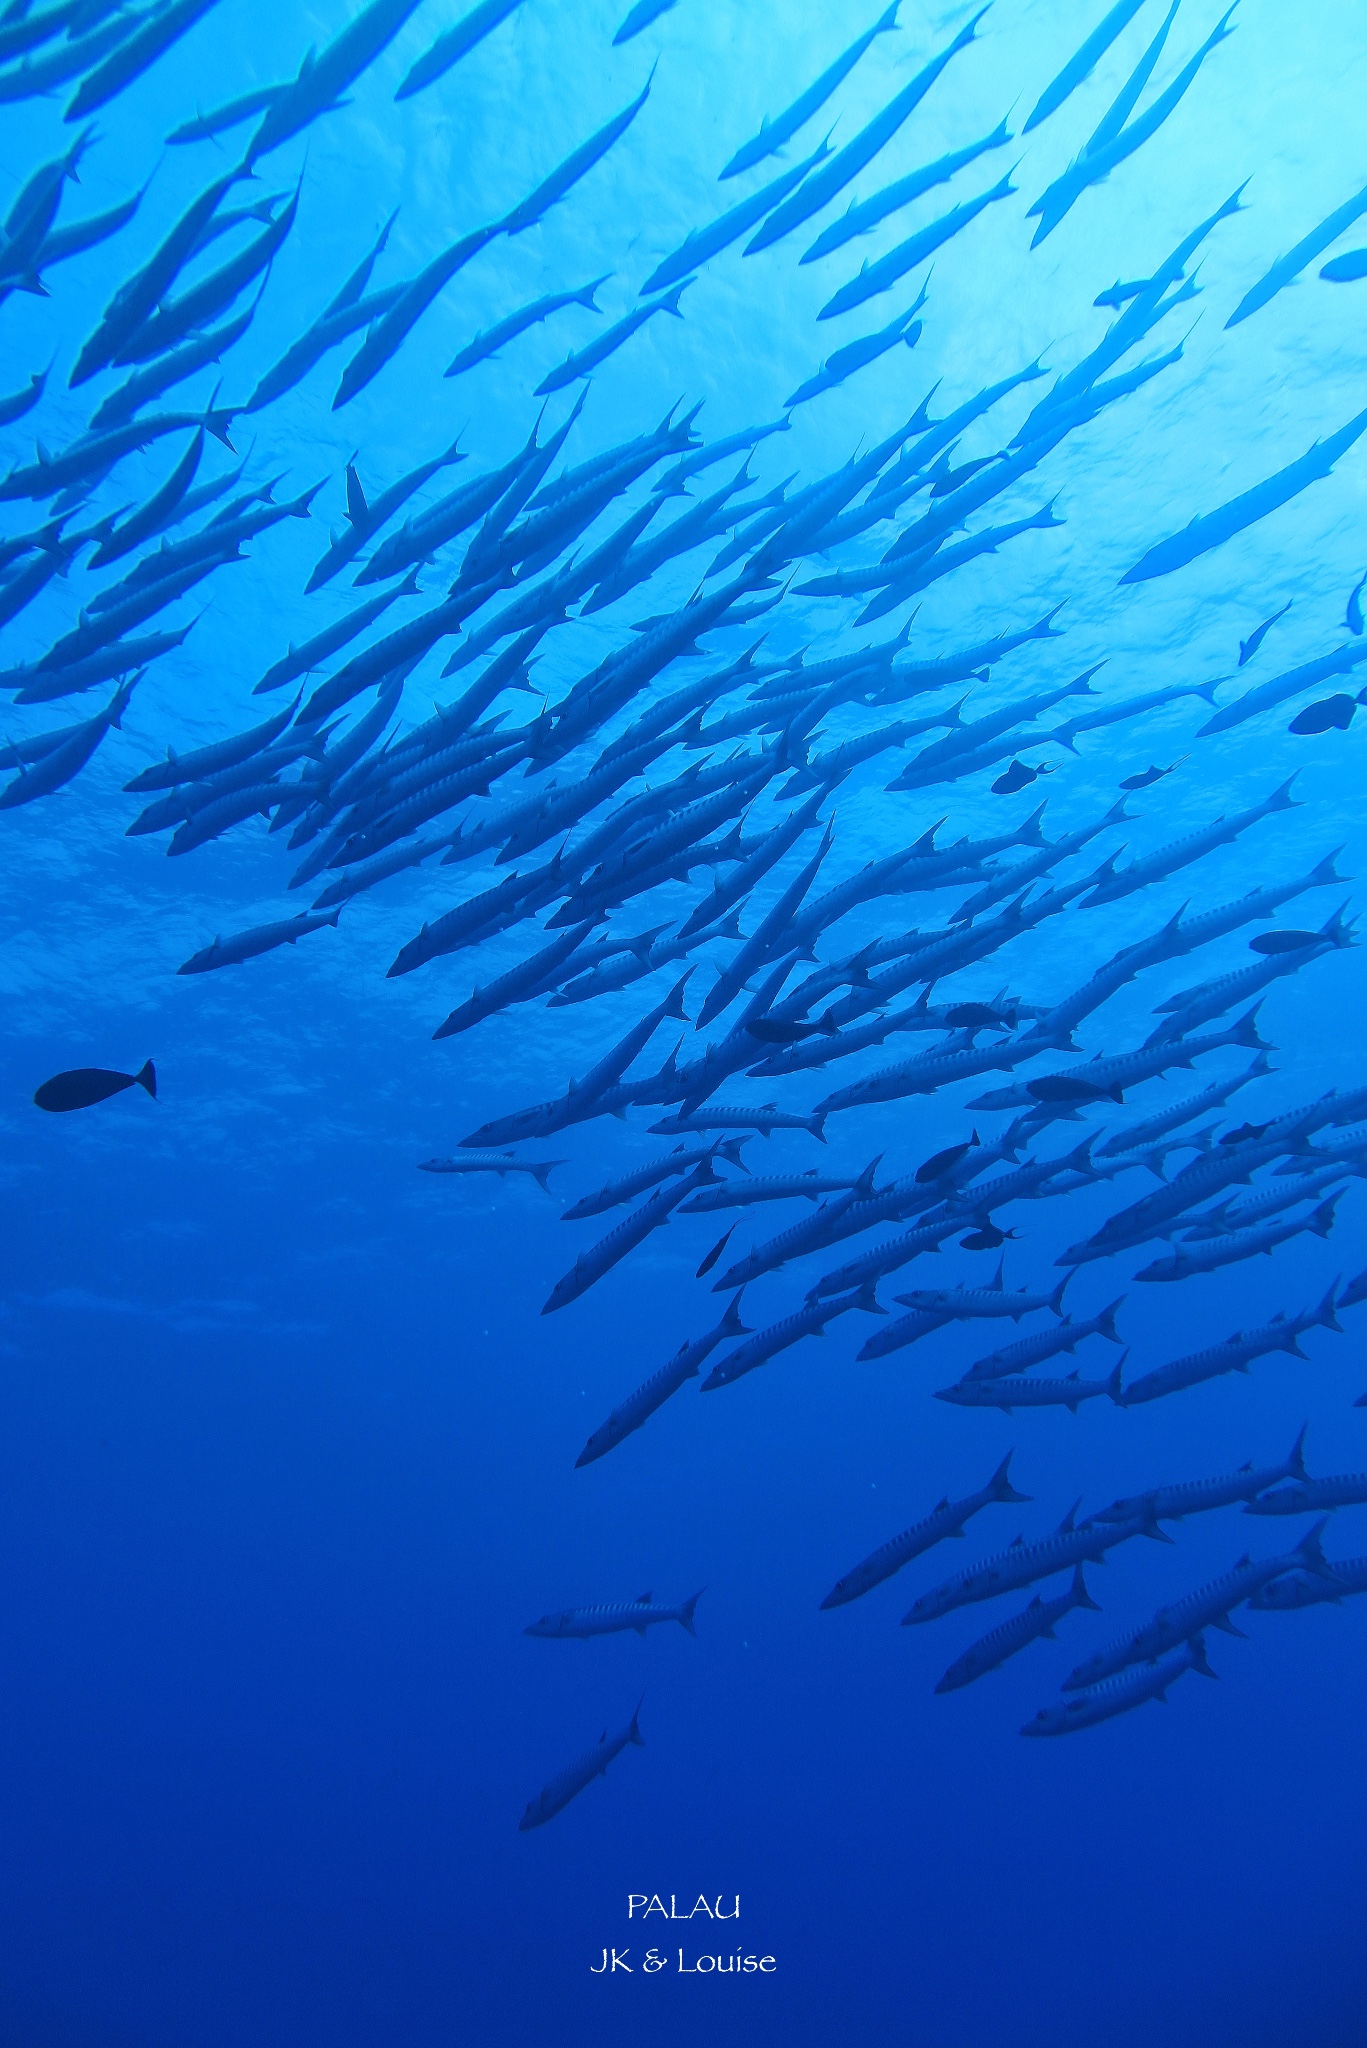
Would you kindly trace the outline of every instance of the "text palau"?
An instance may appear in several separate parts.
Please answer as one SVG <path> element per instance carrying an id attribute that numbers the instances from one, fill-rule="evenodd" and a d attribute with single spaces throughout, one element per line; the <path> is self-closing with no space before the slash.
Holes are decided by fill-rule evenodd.
<path id="1" fill-rule="evenodd" d="M 676 1895 L 670 1893 L 667 1907 L 660 1895 L 630 1894 L 628 1901 L 628 1919 L 638 1917 L 645 1919 L 656 1916 L 674 1920 L 689 1920 L 698 1916 L 716 1920 L 740 1919 L 739 1895 L 734 1895 L 729 1904 L 723 1895 L 712 1901 L 700 1894 L 694 1904 L 683 1911 L 678 1910 Z"/>

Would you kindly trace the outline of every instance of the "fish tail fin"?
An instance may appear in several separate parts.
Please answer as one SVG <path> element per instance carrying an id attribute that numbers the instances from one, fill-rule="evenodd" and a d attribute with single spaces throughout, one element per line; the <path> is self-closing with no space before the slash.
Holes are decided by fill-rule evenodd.
<path id="1" fill-rule="evenodd" d="M 240 408 L 219 408 L 216 403 L 222 384 L 216 386 L 201 422 L 203 429 L 211 434 L 232 452 L 235 452 L 229 434 L 229 429 Z"/>
<path id="2" fill-rule="evenodd" d="M 1268 811 L 1299 807 L 1297 801 L 1291 796 L 1290 792 L 1299 771 L 1296 771 L 1279 787 L 1267 801 Z"/>
<path id="3" fill-rule="evenodd" d="M 1045 843 L 1041 828 L 1041 822 L 1047 805 L 1042 802 L 1018 830 L 1016 837 L 1018 843 L 1042 847 Z"/>
<path id="4" fill-rule="evenodd" d="M 741 1335 L 754 1333 L 750 1326 L 745 1326 L 740 1316 L 740 1303 L 744 1289 L 740 1289 L 733 1297 L 722 1319 L 721 1328 L 726 1335 Z"/>
<path id="5" fill-rule="evenodd" d="M 1219 1676 L 1209 1664 L 1206 1654 L 1203 1634 L 1198 1632 L 1189 1639 L 1188 1647 L 1191 1657 L 1191 1668 L 1208 1678 L 1215 1679 Z"/>
<path id="6" fill-rule="evenodd" d="M 1322 1550 L 1322 1535 L 1330 1517 L 1322 1516 L 1302 1538 L 1295 1548 L 1295 1554 L 1301 1561 L 1303 1567 L 1321 1576 L 1331 1578 L 1335 1576 Z"/>
<path id="7" fill-rule="evenodd" d="M 1336 861 L 1344 849 L 1340 847 L 1316 865 L 1311 874 L 1312 884 L 1316 886 L 1335 885 L 1353 879 L 1340 876 L 1336 869 Z"/>
<path id="8" fill-rule="evenodd" d="M 1259 1036 L 1256 1021 L 1261 1004 L 1255 1004 L 1231 1027 L 1229 1042 L 1245 1046 L 1263 1053 L 1276 1050 Z"/>
<path id="9" fill-rule="evenodd" d="M 723 1158 L 743 1172 L 749 1173 L 750 1170 L 741 1156 L 743 1148 L 749 1141 L 747 1137 L 721 1140 L 716 1149 Z"/>
<path id="10" fill-rule="evenodd" d="M 1303 1481 L 1308 1477 L 1304 1463 L 1303 1450 L 1308 1427 L 1308 1423 L 1302 1425 L 1287 1460 L 1287 1476 Z"/>
<path id="11" fill-rule="evenodd" d="M 633 1713 L 627 1732 L 628 1740 L 637 1746 L 644 1746 L 643 1738 L 639 1728 L 639 1715 L 644 1699 L 643 1693 Z"/>
<path id="12" fill-rule="evenodd" d="M 858 1290 L 854 1306 L 867 1312 L 885 1316 L 888 1312 L 878 1301 L 876 1295 L 876 1282 L 871 1280 L 863 1283 Z"/>
<path id="13" fill-rule="evenodd" d="M 1123 1295 L 1102 1309 L 1095 1319 L 1098 1333 L 1115 1343 L 1122 1342 L 1117 1333 L 1115 1322 L 1115 1316 L 1126 1297 Z"/>
<path id="14" fill-rule="evenodd" d="M 684 1022 L 688 1021 L 683 1005 L 683 993 L 694 969 L 689 968 L 672 989 L 666 1001 L 664 1012 L 665 1016 L 674 1017 Z"/>
<path id="15" fill-rule="evenodd" d="M 535 1179 L 537 1184 L 543 1192 L 549 1193 L 548 1178 L 550 1172 L 554 1167 L 567 1162 L 557 1159 L 540 1162 L 528 1162 L 529 1169 Z"/>
<path id="16" fill-rule="evenodd" d="M 1106 1392 L 1116 1405 L 1124 1405 L 1122 1385 L 1122 1373 L 1129 1356 L 1129 1346 L 1122 1351 L 1121 1356 L 1106 1382 Z"/>
<path id="17" fill-rule="evenodd" d="M 678 1616 L 681 1626 L 692 1636 L 696 1635 L 694 1624 L 694 1613 L 697 1602 L 706 1586 L 695 1592 L 692 1596 L 681 1604 Z"/>
<path id="18" fill-rule="evenodd" d="M 1344 920 L 1348 904 L 1346 900 L 1330 917 L 1318 935 L 1341 949 L 1357 944 L 1353 935 L 1357 924 Z"/>
<path id="19" fill-rule="evenodd" d="M 1336 1204 L 1343 1190 L 1338 1190 L 1318 1206 L 1309 1219 L 1306 1227 L 1323 1238 L 1327 1238 L 1333 1226 Z"/>
<path id="20" fill-rule="evenodd" d="M 811 1135 L 823 1143 L 827 1142 L 824 1128 L 827 1112 L 814 1112 L 806 1121 L 806 1127 Z"/>
<path id="21" fill-rule="evenodd" d="M 1309 1320 L 1314 1323 L 1325 1327 L 1342 1334 L 1342 1327 L 1337 1318 L 1335 1297 L 1339 1283 L 1337 1275 Z"/>
<path id="22" fill-rule="evenodd" d="M 1026 1503 L 1033 1497 L 1024 1495 L 1012 1486 L 1009 1477 L 1009 1468 L 1013 1452 L 1008 1452 L 1001 1462 L 988 1484 L 993 1500 L 1000 1503 Z"/>
<path id="23" fill-rule="evenodd" d="M 134 1077 L 135 1082 L 143 1087 L 152 1098 L 156 1099 L 157 1091 L 156 1074 L 152 1060 L 148 1059 Z"/>
<path id="24" fill-rule="evenodd" d="M 1071 1591 L 1073 1606 L 1088 1608 L 1095 1611 L 1100 1611 L 1100 1605 L 1092 1598 L 1086 1585 L 1081 1564 L 1075 1568 Z"/>
<path id="25" fill-rule="evenodd" d="M 1049 1307 L 1056 1316 L 1062 1316 L 1062 1304 L 1064 1292 L 1072 1275 L 1073 1268 L 1068 1270 L 1053 1291 L 1049 1299 Z"/>

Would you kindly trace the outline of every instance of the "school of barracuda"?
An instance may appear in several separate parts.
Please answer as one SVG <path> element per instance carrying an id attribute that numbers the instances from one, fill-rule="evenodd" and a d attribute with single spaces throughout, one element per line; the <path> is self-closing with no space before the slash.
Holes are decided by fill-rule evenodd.
<path id="1" fill-rule="evenodd" d="M 663 402 L 655 430 L 606 446 L 613 355 L 658 314 L 681 318 L 698 268 L 786 243 L 794 262 L 827 260 L 914 200 L 1014 142 L 1006 124 L 832 212 L 951 65 L 970 65 L 988 8 L 938 45 L 893 4 L 723 166 L 720 210 L 655 268 L 622 318 L 591 326 L 604 278 L 570 278 L 471 339 L 446 372 L 455 378 L 547 320 L 575 342 L 528 396 L 521 440 L 501 465 L 469 476 L 453 444 L 381 487 L 361 457 L 346 468 L 346 518 L 307 580 L 310 593 L 347 574 L 363 595 L 242 685 L 269 714 L 192 751 L 169 745 L 125 784 L 135 803 L 110 828 L 161 836 L 177 858 L 248 825 L 280 876 L 281 918 L 204 944 L 181 974 L 230 968 L 330 926 L 359 894 L 427 864 L 450 870 L 450 907 L 414 932 L 388 971 L 406 976 L 525 926 L 524 955 L 433 1024 L 453 1039 L 517 1004 L 576 1005 L 639 983 L 655 997 L 632 1029 L 551 1101 L 501 1105 L 430 1173 L 547 1177 L 570 1162 L 516 1151 L 605 1116 L 647 1119 L 661 1152 L 564 1211 L 596 1225 L 541 1310 L 565 1310 L 671 1217 L 710 1212 L 730 1226 L 698 1268 L 725 1306 L 623 1397 L 578 1453 L 582 1468 L 615 1451 L 691 1381 L 720 1392 L 848 1314 L 875 1361 L 956 1320 L 1007 1321 L 1009 1338 L 935 1398 L 1000 1411 L 1151 1402 L 1328 1337 L 1367 1295 L 1367 1272 L 1187 1357 L 1130 1357 L 1123 1286 L 1086 1313 L 1065 1297 L 1093 1263 L 1139 1251 L 1133 1284 L 1173 1284 L 1333 1228 L 1337 1203 L 1367 1168 L 1367 1081 L 1253 1122 L 1271 1068 L 1258 1003 L 1280 976 L 1328 975 L 1357 938 L 1332 847 L 1286 858 L 1284 880 L 1219 905 L 1195 900 L 1046 1001 L 958 996 L 954 977 L 1057 918 L 1090 942 L 1089 915 L 1198 863 L 1297 808 L 1296 778 L 1274 779 L 1256 805 L 1126 856 L 1135 800 L 1182 764 L 1126 775 L 1110 808 L 1051 838 L 1045 803 L 977 842 L 952 830 L 953 785 L 980 772 L 1003 798 L 1031 788 L 1112 728 L 1180 704 L 1189 747 L 1296 703 L 1291 736 L 1346 730 L 1367 693 L 1316 694 L 1367 659 L 1359 582 L 1323 652 L 1264 681 L 1282 612 L 1255 620 L 1228 677 L 1120 696 L 1055 662 L 1043 688 L 1011 683 L 1013 656 L 1066 634 L 1057 596 L 972 647 L 925 644 L 907 607 L 935 581 L 1059 520 L 1046 471 L 1054 449 L 1183 359 L 1166 317 L 1198 296 L 1201 253 L 1244 202 L 1242 182 L 1183 230 L 1155 271 L 1099 294 L 1106 330 L 1077 362 L 1028 362 L 982 391 L 931 390 L 895 431 L 822 477 L 757 480 L 793 413 L 934 321 L 936 262 L 981 212 L 1016 197 L 1015 164 L 833 289 L 821 321 L 883 301 L 838 348 L 812 337 L 813 372 L 758 425 L 709 440 L 697 404 Z M 234 357 L 294 224 L 302 184 L 261 195 L 269 157 L 341 103 L 422 2 L 373 0 L 289 78 L 189 119 L 165 140 L 178 148 L 249 131 L 242 154 L 138 257 L 98 318 L 74 323 L 60 369 L 99 396 L 82 436 L 7 462 L 0 615 L 8 637 L 38 593 L 64 578 L 75 620 L 51 645 L 6 663 L 5 810 L 66 789 L 128 712 L 142 677 L 194 632 L 206 585 L 283 520 L 310 520 L 317 481 L 287 495 L 269 472 L 271 414 L 317 366 L 342 358 L 334 409 L 387 371 L 425 311 L 484 247 L 592 194 L 593 172 L 668 79 L 668 43 L 619 110 L 502 218 L 473 228 L 412 276 L 379 284 L 392 215 L 285 355 L 233 402 Z M 1240 1609 L 1279 1612 L 1367 1590 L 1367 1560 L 1325 1556 L 1328 1515 L 1367 1498 L 1367 1475 L 1312 1475 L 1302 1436 L 1270 1464 L 1237 1464 L 1225 1475 L 1158 1474 L 1150 1490 L 1022 1537 L 913 1598 L 906 1625 L 1058 1579 L 958 1654 L 937 1689 L 961 1689 L 1095 1604 L 1083 1567 L 1206 1511 L 1313 1518 L 1193 1591 L 1166 1557 L 1152 1621 L 1082 1658 L 1023 1734 L 1060 1735 L 1164 1696 Z M 55 269 L 116 234 L 133 251 L 143 191 L 90 218 L 70 203 L 98 113 L 204 17 L 216 0 L 12 0 L 0 13 L 0 100 L 71 93 L 0 234 L 0 296 L 56 290 Z M 1022 211 L 1038 245 L 1099 181 L 1155 136 L 1236 26 L 1231 7 L 1141 107 L 1179 9 L 1174 1 L 1125 85 L 1063 174 Z M 855 1173 L 759 1170 L 753 1143 L 778 1130 L 822 1139 L 837 1113 L 964 1085 L 962 1141 L 920 1160 L 913 1118 L 885 1122 L 883 1151 Z M 1367 410 L 1227 504 L 1181 511 L 1125 575 L 1133 583 L 1173 574 L 1311 486 L 1367 429 Z M 994 1504 L 1024 1502 L 1006 1458 L 975 1492 L 942 1501 L 833 1581 L 824 1609 L 862 1598 Z M 850 775 L 893 756 L 885 813 L 920 791 L 943 816 L 858 872 L 841 866 L 833 798 Z M 898 28 L 925 53 L 910 80 L 843 146 L 803 147 L 846 76 Z M 1250 931 L 1248 965 L 1154 988 L 1156 1025 L 1143 1044 L 1111 1047 L 1097 1014 L 1135 979 Z M 1029 1280 L 1029 1204 L 1115 1183 L 1107 1220 Z M 575 1638 L 693 1620 L 697 1593 L 549 1613 L 527 1633 Z M 543 642 L 616 605 L 616 647 L 550 702 L 531 679 Z M 1359 191 L 1249 284 L 1224 325 L 1251 318 L 1367 212 Z M 431 89 L 521 4 L 483 0 L 415 57 L 396 97 Z M 1063 113 L 1144 0 L 1119 0 L 1044 91 L 1019 133 Z M 521 1826 L 548 1821 L 641 1734 L 635 1717 L 546 1784 Z M 788 593 L 845 600 L 823 653 L 766 651 Z M 910 1286 L 913 1262 L 947 1243 L 1011 1257 L 978 1286 Z M 166 480 L 144 504 L 107 508 L 122 458 L 166 441 Z M 81 1107 L 135 1079 L 154 1093 L 151 1065 L 137 1076 L 57 1077 L 41 1107 Z M 743 1289 L 791 1269 L 794 1305 L 758 1329 L 743 1322 Z M 0 399 L 0 427 L 39 427 L 54 362 Z M 404 689 L 434 649 L 454 694 L 416 722 Z M 696 588 L 678 609 L 651 612 L 650 579 L 688 555 Z M 870 938 L 850 914 L 915 897 L 920 926 Z M 1037 504 L 992 524 L 988 507 L 1038 469 Z M 91 715 L 33 726 L 29 709 L 97 692 Z M 628 45 L 676 0 L 637 0 L 614 39 Z M 1346 251 L 1318 271 L 1329 285 L 1367 276 L 1367 250 Z M 1174 1096 L 1183 1076 L 1224 1048 L 1248 1057 Z M 1128 1090 L 1168 1077 L 1161 1105 L 1126 1120 Z M 244 423 L 257 433 L 251 462 L 215 463 Z M 995 453 L 960 455 L 965 431 L 988 418 Z M 678 883 L 701 890 L 683 917 L 652 899 Z M 213 390 L 197 403 L 167 397 L 194 376 Z M 755 627 L 721 660 L 708 636 Z M 1268 921 L 1316 897 L 1303 929 Z"/>

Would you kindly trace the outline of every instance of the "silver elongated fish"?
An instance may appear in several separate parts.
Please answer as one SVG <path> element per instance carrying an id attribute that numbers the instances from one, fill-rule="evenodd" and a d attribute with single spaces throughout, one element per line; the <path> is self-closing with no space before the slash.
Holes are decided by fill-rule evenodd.
<path id="1" fill-rule="evenodd" d="M 1336 1206 L 1342 1189 L 1335 1191 L 1309 1215 L 1283 1220 L 1276 1220 L 1175 1246 L 1172 1252 L 1151 1262 L 1135 1274 L 1136 1280 L 1150 1282 L 1177 1282 L 1195 1273 L 1209 1272 L 1260 1254 L 1270 1254 L 1275 1246 L 1308 1231 L 1327 1239 L 1333 1224 Z"/>
<path id="2" fill-rule="evenodd" d="M 460 1175 L 465 1174 L 492 1173 L 503 1179 L 509 1174 L 524 1174 L 534 1178 L 543 1192 L 548 1192 L 548 1175 L 554 1168 L 567 1162 L 562 1159 L 535 1161 L 520 1159 L 510 1152 L 485 1152 L 471 1151 L 452 1157 L 436 1157 L 419 1163 L 419 1170 L 431 1173 Z"/>
<path id="3" fill-rule="evenodd" d="M 1332 1580 L 1318 1573 L 1297 1570 L 1273 1581 L 1251 1596 L 1247 1604 L 1252 1610 L 1285 1612 L 1327 1602 L 1337 1602 L 1346 1596 L 1367 1591 L 1367 1557 L 1331 1560 Z"/>
<path id="4" fill-rule="evenodd" d="M 1009 1481 L 1011 1453 L 1007 1454 L 984 1486 L 953 1502 L 946 1495 L 931 1513 L 877 1549 L 841 1578 L 821 1602 L 822 1611 L 854 1601 L 900 1570 L 906 1563 L 948 1537 L 962 1536 L 965 1523 L 990 1503 L 1025 1503 L 1031 1498 L 1018 1492 Z"/>
<path id="5" fill-rule="evenodd" d="M 698 1377 L 702 1363 L 726 1337 L 752 1334 L 740 1319 L 739 1305 L 741 1296 L 737 1293 L 719 1322 L 701 1337 L 685 1342 L 671 1359 L 611 1412 L 606 1421 L 591 1435 L 576 1461 L 576 1469 L 596 1461 L 644 1424 L 688 1379 Z"/>
<path id="6" fill-rule="evenodd" d="M 1283 1351 L 1304 1360 L 1298 1339 L 1316 1325 L 1342 1332 L 1335 1313 L 1335 1288 L 1331 1286 L 1318 1307 L 1288 1317 L 1280 1311 L 1270 1322 L 1247 1332 L 1236 1332 L 1229 1339 L 1150 1370 L 1125 1388 L 1117 1398 L 1122 1406 L 1138 1405 L 1207 1381 L 1232 1371 L 1246 1371 L 1251 1361 L 1275 1351 Z"/>
<path id="7" fill-rule="evenodd" d="M 740 1152 L 747 1140 L 716 1140 L 711 1145 L 687 1149 L 681 1144 L 665 1157 L 653 1160 L 577 1200 L 562 1212 L 561 1221 L 568 1222 L 586 1219 L 621 1205 L 666 1180 L 684 1175 L 703 1162 L 710 1162 L 719 1154 L 731 1164 L 743 1168 Z M 700 1189 L 680 1206 L 680 1213 L 691 1213 L 698 1205 L 701 1196 L 712 1190 Z M 736 1184 L 745 1187 L 751 1183 L 744 1181 Z"/>
<path id="8" fill-rule="evenodd" d="M 1200 1629 L 1213 1625 L 1233 1634 L 1241 1633 L 1230 1621 L 1232 1611 L 1246 1602 L 1250 1595 L 1288 1572 L 1301 1569 L 1317 1573 L 1332 1584 L 1334 1575 L 1324 1556 L 1320 1540 L 1328 1517 L 1317 1522 L 1291 1551 L 1254 1561 L 1245 1553 L 1230 1570 L 1180 1600 L 1160 1607 L 1149 1623 L 1081 1662 L 1062 1683 L 1065 1691 L 1081 1690 L 1138 1663 L 1154 1663 Z"/>
<path id="9" fill-rule="evenodd" d="M 203 973 L 227 966 L 239 964 L 285 945 L 292 945 L 312 931 L 337 924 L 341 908 L 328 911 L 303 913 L 292 918 L 267 924 L 224 938 L 216 937 L 210 945 L 191 956 L 177 971 L 181 975 Z"/>
<path id="10" fill-rule="evenodd" d="M 655 1603 L 649 1590 L 630 1603 L 613 1603 L 571 1609 L 545 1615 L 523 1630 L 526 1635 L 545 1639 L 588 1639 L 594 1636 L 634 1631 L 645 1637 L 650 1625 L 673 1621 L 679 1623 L 690 1635 L 694 1635 L 694 1610 L 703 1588 L 689 1598 L 673 1605 Z"/>
<path id="11" fill-rule="evenodd" d="M 708 1213 L 770 1201 L 803 1198 L 814 1202 L 820 1195 L 849 1191 L 857 1184 L 853 1179 L 820 1175 L 815 1168 L 804 1173 L 780 1176 L 754 1176 L 741 1180 L 729 1181 L 698 1190 L 680 1208 L 680 1214 Z"/>
<path id="12" fill-rule="evenodd" d="M 666 1223 L 671 1212 L 686 1195 L 710 1177 L 710 1165 L 703 1161 L 686 1176 L 663 1187 L 577 1260 L 572 1269 L 557 1282 L 541 1313 L 549 1314 L 578 1298 L 656 1228 Z"/>
<path id="13" fill-rule="evenodd" d="M 1202 1634 L 1196 1633 L 1189 1642 L 1148 1668 L 1135 1673 L 1126 1672 L 1056 1705 L 1040 1709 L 1034 1720 L 1023 1725 L 1020 1734 L 1033 1737 L 1061 1736 L 1118 1716 L 1152 1699 L 1165 1700 L 1168 1687 L 1189 1670 L 1197 1670 L 1207 1677 L 1217 1677 L 1207 1662 Z"/>
<path id="14" fill-rule="evenodd" d="M 1247 1463 L 1233 1474 L 1209 1479 L 1163 1484 L 1136 1495 L 1121 1498 L 1097 1513 L 1096 1519 L 1106 1521 L 1127 1521 L 1138 1515 L 1150 1515 L 1157 1521 L 1182 1518 L 1191 1513 L 1205 1512 L 1242 1502 L 1248 1502 L 1284 1479 L 1306 1479 L 1303 1454 L 1306 1426 L 1302 1427 L 1288 1456 L 1270 1467 L 1259 1468 Z"/>
<path id="15" fill-rule="evenodd" d="M 1062 1379 L 1048 1379 L 1033 1375 L 1026 1377 L 1005 1375 L 988 1378 L 967 1378 L 950 1387 L 936 1391 L 935 1397 L 953 1405 L 999 1409 L 1010 1415 L 1020 1408 L 1066 1407 L 1074 1415 L 1082 1401 L 1107 1396 L 1114 1402 L 1120 1402 L 1122 1369 L 1128 1355 L 1126 1351 L 1106 1380 L 1082 1380 L 1078 1371 Z"/>
<path id="16" fill-rule="evenodd" d="M 629 1745 L 644 1746 L 639 1727 L 640 1701 L 627 1727 L 611 1737 L 605 1729 L 596 1746 L 552 1778 L 528 1804 L 519 1825 L 519 1831 L 528 1831 L 544 1824 L 560 1812 L 597 1777 L 605 1774 L 609 1765 Z"/>
<path id="17" fill-rule="evenodd" d="M 771 120 L 767 116 L 762 119 L 759 133 L 735 152 L 718 175 L 722 181 L 752 167 L 780 150 L 820 108 L 854 67 L 879 35 L 896 29 L 899 0 L 893 0 L 891 4 L 873 25 L 844 50 L 790 106 Z"/>
<path id="18" fill-rule="evenodd" d="M 752 1129 L 767 1139 L 778 1129 L 804 1130 L 824 1143 L 824 1116 L 816 1113 L 805 1115 L 780 1110 L 772 1101 L 754 1109 L 719 1104 L 671 1115 L 648 1127 L 652 1134 L 669 1135 L 717 1129 Z"/>
<path id="19" fill-rule="evenodd" d="M 1038 1639 L 1054 1640 L 1056 1623 L 1074 1609 L 1083 1608 L 1099 1611 L 1099 1605 L 1089 1595 L 1079 1563 L 1068 1592 L 1049 1601 L 1037 1594 L 1023 1611 L 976 1640 L 946 1670 L 934 1689 L 941 1694 L 961 1688 L 994 1669 Z"/>
<path id="20" fill-rule="evenodd" d="M 872 1287 L 866 1286 L 847 1295 L 805 1305 L 802 1309 L 755 1333 L 719 1362 L 702 1384 L 702 1391 L 712 1391 L 734 1382 L 808 1335 L 825 1335 L 827 1321 L 854 1308 L 876 1313 L 880 1312 Z"/>
<path id="21" fill-rule="evenodd" d="M 1047 1308 L 1061 1317 L 1064 1285 L 1060 1285 L 1048 1293 L 1004 1290 L 1004 1259 L 990 1285 L 977 1288 L 920 1289 L 895 1297 L 899 1304 L 914 1309 L 935 1309 L 966 1318 L 1008 1317 L 1017 1322 L 1026 1314 Z"/>
<path id="22" fill-rule="evenodd" d="M 967 1568 L 920 1597 L 903 1618 L 903 1626 L 928 1622 L 960 1606 L 993 1598 L 1004 1592 L 1017 1590 L 1085 1561 L 1102 1559 L 1111 1547 L 1151 1530 L 1139 1517 L 1130 1523 L 1104 1524 L 1090 1517 L 1078 1524 L 1074 1506 L 1052 1534 L 1028 1543 L 1018 1536 L 1011 1546 L 977 1565 Z"/>
<path id="23" fill-rule="evenodd" d="M 1316 1479 L 1308 1477 L 1302 1469 L 1293 1475 L 1278 1473 L 1277 1478 L 1291 1476 L 1292 1482 L 1247 1501 L 1244 1513 L 1264 1516 L 1302 1514 L 1367 1503 L 1367 1473 L 1334 1475 Z"/>

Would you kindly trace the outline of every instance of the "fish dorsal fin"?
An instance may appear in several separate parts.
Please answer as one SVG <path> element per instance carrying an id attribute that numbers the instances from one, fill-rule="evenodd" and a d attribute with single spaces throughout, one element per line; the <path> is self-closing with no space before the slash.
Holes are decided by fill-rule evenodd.
<path id="1" fill-rule="evenodd" d="M 944 1495 L 937 1504 L 935 1511 L 937 1513 L 943 1510 L 949 1506 L 949 1497 Z"/>
<path id="2" fill-rule="evenodd" d="M 1004 1285 L 1004 1255 L 999 1261 L 998 1268 L 990 1286 L 993 1291 L 1003 1291 Z"/>
<path id="3" fill-rule="evenodd" d="M 1023 1534 L 1018 1534 L 1012 1541 L 1010 1548 L 1013 1550 L 1023 1548 L 1025 1540 Z"/>
<path id="4" fill-rule="evenodd" d="M 1059 1524 L 1058 1533 L 1070 1532 L 1074 1529 L 1076 1512 L 1081 1499 L 1075 1501 Z"/>
<path id="5" fill-rule="evenodd" d="M 652 1597 L 651 1591 L 647 1590 L 638 1596 L 636 1604 L 639 1605 L 650 1604 Z"/>
<path id="6" fill-rule="evenodd" d="M 348 463 L 346 470 L 347 516 L 353 525 L 366 523 L 370 516 L 369 506 L 354 463 Z"/>

